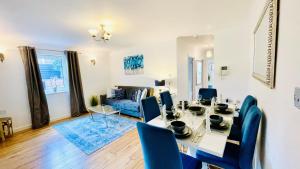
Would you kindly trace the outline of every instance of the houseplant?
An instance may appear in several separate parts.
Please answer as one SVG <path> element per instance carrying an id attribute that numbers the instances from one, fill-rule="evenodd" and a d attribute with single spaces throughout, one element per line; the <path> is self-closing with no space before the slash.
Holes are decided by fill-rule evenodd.
<path id="1" fill-rule="evenodd" d="M 98 105 L 99 104 L 99 100 L 97 96 L 92 96 L 90 100 L 90 105 L 93 107 Z"/>

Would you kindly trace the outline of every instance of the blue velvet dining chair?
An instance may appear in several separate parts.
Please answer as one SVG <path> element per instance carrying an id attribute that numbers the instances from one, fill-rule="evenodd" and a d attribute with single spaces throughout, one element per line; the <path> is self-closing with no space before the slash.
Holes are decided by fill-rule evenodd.
<path id="1" fill-rule="evenodd" d="M 242 126 L 241 134 L 240 145 L 239 145 L 228 143 L 226 145 L 223 157 L 218 157 L 201 151 L 197 151 L 196 155 L 199 160 L 227 169 L 252 169 L 252 164 L 254 153 L 256 142 L 257 135 L 261 118 L 262 117 L 262 113 L 257 106 L 253 105 L 249 110 L 245 117 L 244 122 Z"/>
<path id="2" fill-rule="evenodd" d="M 155 118 L 160 115 L 161 115 L 159 106 L 155 97 L 153 96 L 149 97 L 146 97 L 148 98 L 142 100 L 141 102 L 142 102 L 143 113 L 144 117 L 144 122 L 147 122 Z"/>
<path id="3" fill-rule="evenodd" d="M 162 105 L 166 105 L 166 110 L 171 110 L 173 106 L 173 103 L 171 95 L 169 91 L 165 91 L 160 93 L 161 101 Z"/>
<path id="4" fill-rule="evenodd" d="M 199 94 L 198 92 L 199 96 L 197 97 L 205 99 L 210 99 L 210 101 L 213 97 L 217 97 L 217 90 L 213 88 L 200 88 L 199 90 Z"/>
<path id="5" fill-rule="evenodd" d="M 179 150 L 173 133 L 169 130 L 149 125 L 145 123 L 138 122 L 137 127 L 139 135 L 143 153 L 144 159 L 145 169 L 202 169 L 202 162 L 192 157 L 179 152 Z"/>
<path id="6" fill-rule="evenodd" d="M 257 105 L 257 99 L 250 95 L 248 95 L 244 100 L 241 108 L 239 112 L 239 116 L 234 118 L 234 122 L 231 129 L 229 137 L 229 139 L 234 140 L 239 140 L 240 138 L 241 132 L 241 128 L 244 121 L 246 114 L 250 111 L 248 111 L 252 105 Z"/>

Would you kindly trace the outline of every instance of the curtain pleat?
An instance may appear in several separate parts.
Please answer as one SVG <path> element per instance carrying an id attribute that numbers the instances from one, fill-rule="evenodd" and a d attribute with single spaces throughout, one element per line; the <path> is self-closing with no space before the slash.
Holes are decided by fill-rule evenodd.
<path id="1" fill-rule="evenodd" d="M 46 125 L 48 125 L 50 120 L 48 106 L 46 97 L 43 86 L 42 80 L 38 63 L 37 56 L 35 48 L 26 46 L 21 46 L 23 47 L 19 47 L 19 49 L 25 70 L 26 81 L 27 85 L 28 97 L 31 114 L 32 124 L 32 128 L 35 129 L 40 128 Z"/>

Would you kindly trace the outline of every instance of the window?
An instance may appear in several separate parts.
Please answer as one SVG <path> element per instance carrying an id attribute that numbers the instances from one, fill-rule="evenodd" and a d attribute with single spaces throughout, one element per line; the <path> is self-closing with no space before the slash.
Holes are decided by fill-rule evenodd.
<path id="1" fill-rule="evenodd" d="M 41 75 L 44 89 L 46 94 L 52 94 L 56 93 L 67 92 L 68 88 L 67 69 L 66 58 L 63 52 L 57 52 L 41 51 L 42 50 L 38 51 L 38 61 Z"/>

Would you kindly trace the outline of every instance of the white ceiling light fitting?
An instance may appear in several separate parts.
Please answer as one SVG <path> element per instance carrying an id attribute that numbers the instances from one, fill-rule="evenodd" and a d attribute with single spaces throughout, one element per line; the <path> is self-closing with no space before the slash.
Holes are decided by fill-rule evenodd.
<path id="1" fill-rule="evenodd" d="M 107 25 L 101 24 L 99 29 L 89 29 L 88 31 L 92 37 L 95 41 L 101 41 L 103 40 L 105 42 L 111 39 L 112 33 L 111 35 L 112 31 L 111 25 Z"/>

